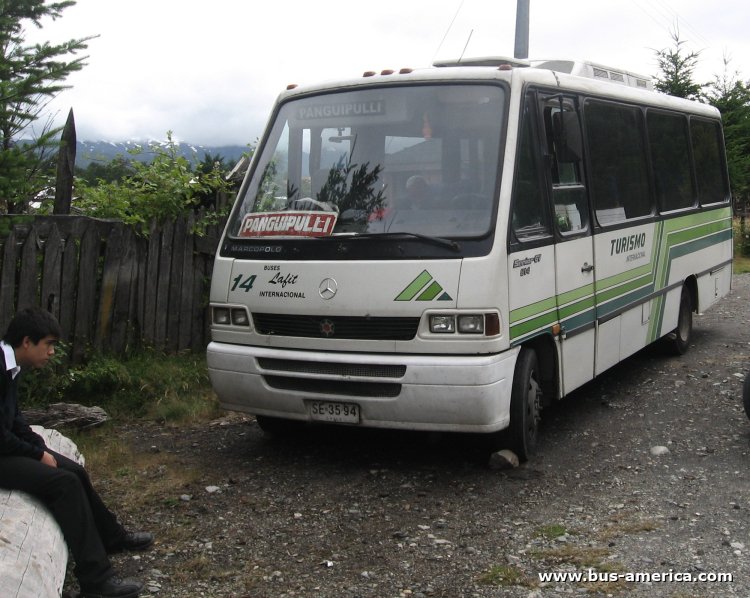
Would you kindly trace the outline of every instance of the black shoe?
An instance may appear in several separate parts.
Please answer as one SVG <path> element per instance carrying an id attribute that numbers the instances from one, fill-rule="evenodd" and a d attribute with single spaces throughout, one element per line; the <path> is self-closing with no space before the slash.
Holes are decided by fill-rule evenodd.
<path id="1" fill-rule="evenodd" d="M 124 580 L 117 577 L 110 577 L 110 578 L 94 586 L 82 587 L 78 598 L 136 598 L 140 594 L 143 584 L 135 580 L 129 579 Z"/>
<path id="2" fill-rule="evenodd" d="M 107 552 L 111 554 L 126 551 L 142 551 L 151 547 L 154 541 L 154 535 L 148 532 L 127 532 L 124 536 L 113 544 L 107 547 Z"/>

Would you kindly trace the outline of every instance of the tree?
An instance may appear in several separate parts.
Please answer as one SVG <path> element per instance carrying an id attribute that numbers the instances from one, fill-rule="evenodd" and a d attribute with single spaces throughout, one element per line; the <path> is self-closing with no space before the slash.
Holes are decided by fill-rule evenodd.
<path id="1" fill-rule="evenodd" d="M 76 177 L 88 186 L 93 187 L 100 183 L 110 183 L 120 181 L 126 177 L 132 175 L 134 171 L 131 160 L 121 155 L 119 155 L 109 161 L 97 160 L 93 160 L 84 168 L 76 167 Z"/>
<path id="2" fill-rule="evenodd" d="M 724 58 L 724 73 L 720 76 L 716 75 L 705 96 L 706 101 L 717 108 L 721 112 L 723 124 L 728 168 L 734 202 L 740 215 L 742 240 L 740 247 L 744 255 L 750 255 L 750 239 L 746 230 L 745 216 L 750 200 L 750 81 L 744 82 L 739 79 L 738 73 L 729 74 L 729 59 Z"/>
<path id="3" fill-rule="evenodd" d="M 664 93 L 678 97 L 696 100 L 700 98 L 702 89 L 705 85 L 697 83 L 693 80 L 693 74 L 698 62 L 700 52 L 685 53 L 685 41 L 680 39 L 679 30 L 675 27 L 670 34 L 673 41 L 673 47 L 656 51 L 657 62 L 661 73 L 656 77 L 655 88 Z"/>
<path id="4" fill-rule="evenodd" d="M 191 161 L 179 154 L 178 144 L 172 140 L 172 133 L 167 132 L 167 144 L 153 143 L 148 148 L 155 156 L 149 164 L 135 159 L 129 165 L 133 172 L 111 182 L 99 180 L 93 185 L 79 178 L 76 182 L 74 209 L 89 216 L 120 219 L 134 226 L 144 225 L 154 219 L 159 221 L 184 214 L 201 206 L 204 197 L 227 190 L 228 185 L 219 161 L 214 161 L 207 172 L 193 171 Z M 221 215 L 213 212 L 208 214 L 198 223 L 196 232 L 200 233 L 202 227 L 214 223 Z M 140 149 L 130 153 L 137 154 L 144 150 Z"/>
<path id="5" fill-rule="evenodd" d="M 50 183 L 46 176 L 42 176 L 45 157 L 50 153 L 59 129 L 52 128 L 49 122 L 44 124 L 36 137 L 30 140 L 22 140 L 21 135 L 30 135 L 32 126 L 53 97 L 69 86 L 63 83 L 70 74 L 83 68 L 86 57 L 73 57 L 87 48 L 87 43 L 92 37 L 74 39 L 58 44 L 45 43 L 32 45 L 25 44 L 24 27 L 28 24 L 41 28 L 43 18 L 58 19 L 64 9 L 75 4 L 74 0 L 47 3 L 43 0 L 3 0 L 0 4 L 0 212 L 15 213 L 26 211 L 28 204 Z"/>

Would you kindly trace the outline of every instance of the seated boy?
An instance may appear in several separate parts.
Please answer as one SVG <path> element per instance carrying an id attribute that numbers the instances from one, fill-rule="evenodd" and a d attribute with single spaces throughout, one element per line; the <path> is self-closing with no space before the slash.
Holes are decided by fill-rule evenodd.
<path id="1" fill-rule="evenodd" d="M 142 590 L 142 584 L 132 580 L 122 580 L 115 576 L 108 554 L 125 550 L 145 550 L 153 544 L 153 537 L 151 533 L 126 531 L 95 491 L 84 468 L 75 462 L 47 448 L 42 438 L 30 429 L 18 407 L 18 374 L 22 368 L 42 368 L 49 362 L 61 333 L 60 325 L 51 314 L 39 308 L 29 308 L 21 311 L 12 319 L 0 344 L 0 487 L 12 490 L 21 490 L 34 496 L 46 506 L 58 523 L 75 562 L 74 571 L 80 585 L 80 598 L 97 598 L 102 597 L 135 598 Z"/>

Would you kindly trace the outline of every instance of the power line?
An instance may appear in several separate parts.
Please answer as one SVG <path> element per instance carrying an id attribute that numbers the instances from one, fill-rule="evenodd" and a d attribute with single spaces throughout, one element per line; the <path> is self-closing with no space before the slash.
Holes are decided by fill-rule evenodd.
<path id="1" fill-rule="evenodd" d="M 442 39 L 437 48 L 432 61 L 433 63 L 435 60 L 435 58 L 440 50 L 452 27 L 462 8 L 465 0 L 461 0 L 457 9 Z"/>

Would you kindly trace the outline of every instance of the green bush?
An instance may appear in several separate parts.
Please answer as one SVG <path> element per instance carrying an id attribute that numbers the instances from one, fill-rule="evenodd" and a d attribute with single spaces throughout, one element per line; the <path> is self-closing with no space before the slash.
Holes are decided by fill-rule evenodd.
<path id="1" fill-rule="evenodd" d="M 219 410 L 211 389 L 204 357 L 190 353 L 166 355 L 153 351 L 145 351 L 121 359 L 110 356 L 96 356 L 84 365 L 64 367 L 65 350 L 63 345 L 58 352 L 56 363 L 44 369 L 24 373 L 22 381 L 23 405 L 41 407 L 56 402 L 68 402 L 102 407 L 112 416 L 121 419 L 148 417 L 163 421 L 174 421 L 214 414 Z"/>

